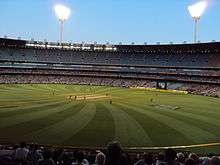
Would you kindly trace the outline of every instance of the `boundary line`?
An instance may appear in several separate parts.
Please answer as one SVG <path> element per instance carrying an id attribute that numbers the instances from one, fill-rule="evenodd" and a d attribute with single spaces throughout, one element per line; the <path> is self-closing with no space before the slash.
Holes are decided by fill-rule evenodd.
<path id="1" fill-rule="evenodd" d="M 157 146 L 153 147 L 122 147 L 126 150 L 162 150 L 170 148 L 175 149 L 179 149 L 194 148 L 205 147 L 216 146 L 220 146 L 220 142 L 217 142 L 213 143 L 209 143 L 199 144 L 189 145 L 173 146 L 167 146 L 155 147 Z M 50 147 L 58 148 L 73 149 L 77 149 L 92 150 L 96 150 L 105 149 L 105 147 L 93 147 L 83 146 L 85 147 L 81 146 L 74 146 L 68 145 L 70 146 L 62 145 L 58 145 L 54 144 L 53 146 L 53 144 L 49 145 L 43 144 L 37 144 L 40 146 L 51 148 Z M 0 144 L 3 145 L 7 145 L 14 144 L 16 143 L 11 143 L 3 142 L 1 143 Z M 27 144 L 29 144 L 28 142 Z"/>
<path id="2" fill-rule="evenodd" d="M 216 146 L 220 145 L 220 142 L 215 142 L 217 143 L 212 143 L 198 144 L 190 145 L 174 146 L 170 146 L 162 147 L 164 146 L 160 147 L 129 147 L 126 149 L 135 150 L 155 150 L 166 149 L 170 148 L 175 149 L 179 149 L 192 148 L 207 147 L 212 146 Z"/>

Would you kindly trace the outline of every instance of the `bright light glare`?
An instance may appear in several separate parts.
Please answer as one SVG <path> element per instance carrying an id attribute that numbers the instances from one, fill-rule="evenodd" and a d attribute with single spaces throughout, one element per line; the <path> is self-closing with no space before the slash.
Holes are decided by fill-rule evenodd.
<path id="1" fill-rule="evenodd" d="M 56 14 L 59 19 L 59 20 L 64 21 L 68 19 L 71 13 L 71 10 L 67 7 L 59 4 L 54 7 L 55 11 Z"/>
<path id="2" fill-rule="evenodd" d="M 189 12 L 192 17 L 196 19 L 199 19 L 204 12 L 207 7 L 208 4 L 207 1 L 203 1 L 199 2 L 195 4 L 188 7 Z"/>

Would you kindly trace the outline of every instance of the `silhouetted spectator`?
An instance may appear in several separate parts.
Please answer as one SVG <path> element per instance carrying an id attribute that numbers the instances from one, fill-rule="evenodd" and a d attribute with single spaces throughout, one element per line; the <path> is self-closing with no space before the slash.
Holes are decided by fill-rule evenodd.
<path id="1" fill-rule="evenodd" d="M 129 164 L 126 156 L 123 152 L 122 148 L 119 142 L 111 142 L 113 143 L 109 143 L 107 147 L 106 161 L 106 165 L 127 165 Z"/>
<path id="2" fill-rule="evenodd" d="M 185 165 L 196 165 L 196 162 L 191 158 L 187 158 L 185 162 Z"/>
<path id="3" fill-rule="evenodd" d="M 43 158 L 42 154 L 38 151 L 38 147 L 37 144 L 31 144 L 29 150 L 28 157 L 27 155 L 28 165 L 37 165 L 40 159 L 41 161 Z"/>
<path id="4" fill-rule="evenodd" d="M 199 159 L 198 155 L 197 155 L 194 153 L 190 153 L 189 156 L 189 158 L 193 159 L 196 164 L 199 164 Z"/>
<path id="5" fill-rule="evenodd" d="M 165 161 L 164 158 L 164 154 L 163 153 L 159 153 L 156 159 L 156 165 L 158 165 L 164 162 Z"/>
<path id="6" fill-rule="evenodd" d="M 176 162 L 176 158 L 177 154 L 175 150 L 171 149 L 167 149 L 166 151 L 165 149 L 165 155 L 164 153 L 165 159 L 165 161 L 160 163 L 160 165 L 179 165 L 180 164 L 177 160 Z"/>
<path id="7" fill-rule="evenodd" d="M 76 161 L 71 164 L 73 165 L 89 165 L 89 163 L 85 158 L 84 153 L 80 151 L 78 151 L 77 153 L 76 151 L 75 157 Z"/>
<path id="8" fill-rule="evenodd" d="M 105 165 L 106 157 L 104 153 L 100 152 L 96 155 L 95 163 L 98 165 Z"/>
<path id="9" fill-rule="evenodd" d="M 136 164 L 135 162 L 135 165 L 152 165 L 153 163 L 153 155 L 151 154 L 146 154 L 146 152 L 143 156 L 143 159 L 139 160 Z"/>
<path id="10" fill-rule="evenodd" d="M 45 158 L 39 162 L 39 165 L 56 165 L 53 159 L 52 158 L 52 152 L 49 150 L 45 150 L 43 154 L 43 158 Z"/>
<path id="11" fill-rule="evenodd" d="M 220 165 L 220 158 L 216 156 L 213 156 L 210 161 L 210 165 Z"/>
<path id="12" fill-rule="evenodd" d="M 15 158 L 19 163 L 23 165 L 27 164 L 27 158 L 29 151 L 27 148 L 27 146 L 25 142 L 21 142 L 19 148 L 16 149 L 15 154 Z"/>
<path id="13" fill-rule="evenodd" d="M 185 162 L 185 155 L 182 153 L 177 153 L 177 161 L 181 164 L 183 165 Z"/>

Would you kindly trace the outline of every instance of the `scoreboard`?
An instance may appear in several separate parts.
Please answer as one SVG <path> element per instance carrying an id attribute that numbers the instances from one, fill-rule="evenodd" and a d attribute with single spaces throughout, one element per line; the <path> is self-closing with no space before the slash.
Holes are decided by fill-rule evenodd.
<path id="1" fill-rule="evenodd" d="M 166 90 L 167 88 L 167 82 L 157 82 L 156 88 L 158 89 L 162 89 Z"/>

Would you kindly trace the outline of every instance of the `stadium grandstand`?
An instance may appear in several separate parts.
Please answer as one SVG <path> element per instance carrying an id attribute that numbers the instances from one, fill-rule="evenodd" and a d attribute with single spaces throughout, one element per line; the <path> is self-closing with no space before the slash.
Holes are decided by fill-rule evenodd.
<path id="1" fill-rule="evenodd" d="M 156 88 L 161 83 L 165 84 L 166 89 L 179 90 L 185 90 L 194 93 L 212 96 L 220 96 L 219 88 L 220 82 L 220 43 L 216 42 L 210 43 L 167 45 L 114 45 L 80 44 L 64 44 L 45 42 L 29 41 L 0 38 L 0 51 L 1 83 L 51 83 L 74 84 L 85 84 L 104 85 L 128 87 L 145 87 Z"/>

